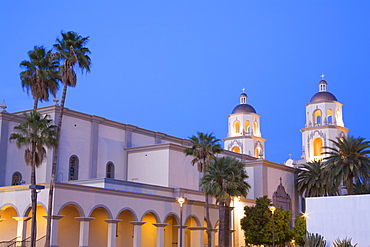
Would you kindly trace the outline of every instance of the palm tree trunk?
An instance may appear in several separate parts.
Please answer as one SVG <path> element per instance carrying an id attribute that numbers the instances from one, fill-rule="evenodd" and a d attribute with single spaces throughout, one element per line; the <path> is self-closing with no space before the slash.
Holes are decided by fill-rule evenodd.
<path id="1" fill-rule="evenodd" d="M 62 121 L 66 96 L 67 90 L 67 84 L 65 83 L 64 85 L 61 102 L 60 111 L 57 128 L 56 143 L 54 150 L 54 152 L 52 170 L 50 185 L 49 192 L 48 204 L 47 217 L 47 223 L 46 236 L 45 247 L 50 247 L 51 229 L 51 220 L 53 204 L 53 199 L 55 184 L 55 179 L 59 149 L 60 133 L 61 131 Z"/>
<path id="2" fill-rule="evenodd" d="M 227 204 L 226 202 L 225 207 L 224 223 L 225 235 L 225 246 L 230 246 L 230 212 L 231 214 L 230 209 L 228 202 Z"/>
<path id="3" fill-rule="evenodd" d="M 223 200 L 220 200 L 219 203 L 219 247 L 227 247 L 225 240 L 225 206 Z"/>
<path id="4" fill-rule="evenodd" d="M 354 177 L 353 175 L 349 175 L 348 177 L 348 181 L 347 185 L 348 183 L 348 187 L 347 189 L 348 195 L 354 195 L 354 186 L 353 181 L 354 183 Z"/>
<path id="5" fill-rule="evenodd" d="M 207 229 L 207 237 L 208 247 L 211 247 L 212 237 L 211 233 L 212 235 L 211 229 L 212 229 L 209 212 L 209 204 L 208 200 L 209 198 L 206 194 L 205 201 L 206 213 Z"/>
<path id="6" fill-rule="evenodd" d="M 38 98 L 35 98 L 34 101 L 34 106 L 33 107 L 34 111 L 36 111 L 38 107 Z"/>
<path id="7" fill-rule="evenodd" d="M 36 189 L 32 187 L 31 192 L 31 203 L 32 215 L 31 234 L 31 247 L 35 247 L 36 241 L 36 232 L 37 234 L 36 225 L 36 214 L 37 202 L 37 198 Z M 35 152 L 36 148 L 34 143 L 32 143 L 31 146 L 31 185 L 34 186 L 36 185 L 36 161 Z"/>

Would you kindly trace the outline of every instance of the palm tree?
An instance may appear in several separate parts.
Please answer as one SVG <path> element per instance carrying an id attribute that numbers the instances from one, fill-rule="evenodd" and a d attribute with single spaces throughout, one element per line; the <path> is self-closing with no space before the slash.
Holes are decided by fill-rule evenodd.
<path id="1" fill-rule="evenodd" d="M 308 197 L 318 197 L 323 196 L 338 195 L 338 190 L 339 182 L 331 176 L 325 166 L 325 163 L 318 161 L 310 162 L 301 166 L 297 171 L 296 187 L 299 194 Z"/>
<path id="2" fill-rule="evenodd" d="M 10 140 L 15 140 L 18 148 L 26 147 L 24 157 L 26 164 L 31 166 L 31 185 L 34 186 L 36 185 L 36 169 L 43 161 L 46 155 L 46 151 L 45 146 L 50 148 L 54 146 L 56 142 L 56 126 L 51 125 L 51 120 L 48 115 L 43 116 L 39 113 L 33 110 L 30 114 L 24 113 L 25 122 L 13 128 L 18 133 L 12 133 L 10 136 Z M 31 243 L 31 247 L 35 247 L 36 235 L 36 209 L 37 205 L 36 192 L 33 188 L 31 192 L 32 210 L 32 222 Z"/>
<path id="3" fill-rule="evenodd" d="M 192 147 L 184 149 L 186 156 L 190 155 L 194 156 L 193 160 L 191 161 L 192 165 L 197 164 L 198 171 L 204 173 L 205 169 L 211 160 L 213 160 L 215 155 L 221 153 L 223 150 L 218 142 L 221 140 L 217 139 L 211 132 L 210 134 L 206 133 L 198 132 L 197 134 L 190 137 L 191 142 L 192 140 Z M 212 240 L 211 231 L 211 225 L 209 213 L 209 209 L 208 196 L 206 195 L 205 201 L 206 213 L 207 231 L 208 247 L 211 247 L 211 238 Z"/>
<path id="4" fill-rule="evenodd" d="M 219 227 L 219 247 L 225 247 L 229 246 L 230 239 L 229 238 L 229 208 L 232 196 L 241 196 L 245 197 L 251 186 L 245 181 L 248 177 L 244 168 L 244 163 L 230 157 L 217 158 L 217 157 L 210 163 L 209 163 L 205 169 L 205 173 L 200 182 L 203 192 L 207 195 L 216 197 L 219 204 L 219 218 L 220 222 Z"/>
<path id="5" fill-rule="evenodd" d="M 55 178 L 59 149 L 59 142 L 66 96 L 68 86 L 75 87 L 77 82 L 77 77 L 75 71 L 76 67 L 80 68 L 82 72 L 90 72 L 91 60 L 89 56 L 90 52 L 86 45 L 89 40 L 89 37 L 83 37 L 74 32 L 70 31 L 65 33 L 61 33 L 63 39 L 57 39 L 54 47 L 56 50 L 56 55 L 63 65 L 59 68 L 61 80 L 63 84 L 63 91 L 61 101 L 60 111 L 57 129 L 57 142 L 55 146 L 51 178 L 49 194 L 48 207 L 47 227 L 46 234 L 46 241 L 45 246 L 50 247 L 51 225 L 52 205 L 54 188 L 55 186 Z"/>
<path id="6" fill-rule="evenodd" d="M 349 195 L 354 195 L 354 182 L 360 179 L 365 179 L 365 180 L 370 178 L 370 160 L 368 156 L 370 152 L 370 142 L 361 137 L 355 138 L 350 136 L 343 138 L 337 138 L 336 142 L 335 140 L 330 140 L 334 145 L 334 147 L 325 147 L 328 151 L 323 153 L 329 156 L 325 158 L 326 162 L 326 166 L 335 177 L 344 181 Z"/>
<path id="7" fill-rule="evenodd" d="M 51 51 L 47 51 L 43 46 L 35 46 L 34 50 L 28 51 L 29 61 L 25 60 L 20 63 L 20 67 L 25 69 L 20 74 L 21 81 L 23 89 L 25 87 L 28 94 L 31 90 L 31 93 L 34 99 L 34 110 L 37 110 L 38 101 L 48 101 L 50 93 L 56 96 L 56 92 L 58 88 L 58 68 L 59 64 L 57 58 L 52 55 Z"/>

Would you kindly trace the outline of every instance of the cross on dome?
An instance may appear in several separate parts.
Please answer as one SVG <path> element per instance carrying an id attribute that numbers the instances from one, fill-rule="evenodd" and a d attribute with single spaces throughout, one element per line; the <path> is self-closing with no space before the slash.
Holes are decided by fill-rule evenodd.
<path id="1" fill-rule="evenodd" d="M 243 86 L 242 91 L 244 94 L 245 92 L 245 88 Z"/>
<path id="2" fill-rule="evenodd" d="M 322 72 L 322 75 L 320 76 L 322 79 L 323 81 L 325 76 Z"/>

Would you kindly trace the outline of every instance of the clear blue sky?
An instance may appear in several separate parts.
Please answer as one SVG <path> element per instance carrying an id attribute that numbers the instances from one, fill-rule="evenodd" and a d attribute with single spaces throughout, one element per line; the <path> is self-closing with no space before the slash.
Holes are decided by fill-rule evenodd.
<path id="1" fill-rule="evenodd" d="M 227 136 L 227 116 L 239 102 L 239 96 L 244 86 L 249 97 L 249 102 L 261 116 L 262 137 L 266 138 L 266 158 L 275 162 L 284 162 L 292 152 L 295 160 L 301 155 L 301 135 L 299 131 L 305 124 L 305 105 L 317 91 L 321 73 L 325 74 L 329 89 L 343 105 L 345 126 L 351 129 L 350 135 L 370 138 L 369 94 L 370 90 L 370 0 L 349 0 L 236 0 L 230 1 L 218 0 L 156 1 L 150 0 L 118 1 L 69 1 L 23 0 L 3 2 L 0 11 L 0 23 L 2 55 L 0 61 L 0 100 L 5 99 L 9 113 L 32 108 L 32 97 L 21 90 L 19 62 L 28 58 L 27 54 L 36 44 L 51 48 L 61 31 L 74 31 L 84 36 L 90 36 L 89 46 L 93 63 L 90 74 L 79 76 L 76 88 L 69 89 L 65 106 L 71 109 L 183 138 L 187 138 L 198 131 L 211 132 L 221 139 Z"/>

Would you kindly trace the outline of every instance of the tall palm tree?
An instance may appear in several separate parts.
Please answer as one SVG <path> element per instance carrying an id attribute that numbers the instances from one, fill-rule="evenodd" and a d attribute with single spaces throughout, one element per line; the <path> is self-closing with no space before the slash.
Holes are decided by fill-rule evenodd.
<path id="1" fill-rule="evenodd" d="M 48 207 L 47 227 L 46 234 L 46 241 L 45 246 L 50 247 L 51 225 L 52 205 L 54 188 L 55 186 L 55 179 L 56 169 L 59 151 L 59 142 L 66 96 L 68 86 L 75 87 L 77 82 L 77 78 L 75 70 L 78 66 L 82 72 L 90 72 L 91 60 L 89 56 L 90 52 L 86 45 L 89 40 L 89 37 L 83 37 L 75 32 L 70 31 L 65 33 L 61 33 L 63 39 L 57 39 L 54 47 L 56 50 L 56 55 L 62 64 L 59 69 L 61 80 L 63 84 L 63 91 L 61 101 L 59 118 L 57 128 L 57 141 L 54 152 L 52 171 L 49 194 Z"/>
<path id="2" fill-rule="evenodd" d="M 216 158 L 206 166 L 204 175 L 201 179 L 201 184 L 203 192 L 207 195 L 216 197 L 219 204 L 219 218 L 220 222 L 219 227 L 219 247 L 228 247 L 230 242 L 229 235 L 229 208 L 232 196 L 241 196 L 245 197 L 251 186 L 245 181 L 248 177 L 244 167 L 244 163 L 230 157 Z"/>
<path id="3" fill-rule="evenodd" d="M 338 180 L 331 176 L 329 172 L 326 168 L 325 163 L 318 161 L 310 162 L 301 166 L 297 171 L 296 187 L 299 194 L 308 197 L 318 197 L 323 196 L 338 195 L 338 188 L 339 184 Z"/>
<path id="4" fill-rule="evenodd" d="M 334 176 L 344 181 L 349 195 L 354 195 L 354 184 L 355 180 L 363 179 L 366 180 L 370 178 L 370 160 L 368 156 L 370 153 L 370 141 L 365 141 L 365 138 L 360 137 L 356 138 L 349 136 L 344 138 L 337 138 L 336 141 L 330 140 L 334 145 L 334 147 L 325 147 L 328 151 L 323 153 L 329 156 L 325 158 L 327 167 Z"/>
<path id="5" fill-rule="evenodd" d="M 18 148 L 26 147 L 24 155 L 24 159 L 27 165 L 31 165 L 31 184 L 32 186 L 36 185 L 36 169 L 43 161 L 46 155 L 46 151 L 45 146 L 50 148 L 54 146 L 56 142 L 56 126 L 51 125 L 51 120 L 48 115 L 42 116 L 39 112 L 33 111 L 30 114 L 24 113 L 25 122 L 13 128 L 18 133 L 12 133 L 10 136 L 10 141 L 15 140 Z M 37 205 L 36 192 L 33 188 L 31 192 L 32 210 L 32 222 L 31 243 L 31 247 L 35 247 L 36 235 L 36 209 Z"/>
<path id="6" fill-rule="evenodd" d="M 210 161 L 214 159 L 215 155 L 221 153 L 223 150 L 219 143 L 220 140 L 215 137 L 212 133 L 206 133 L 198 132 L 197 134 L 190 137 L 191 142 L 192 140 L 192 147 L 184 149 L 185 156 L 191 155 L 195 158 L 191 161 L 192 165 L 197 164 L 198 171 L 204 173 L 205 169 Z M 207 231 L 208 247 L 211 247 L 211 238 L 212 240 L 211 231 L 211 225 L 209 213 L 209 206 L 208 197 L 209 196 L 205 195 L 206 218 L 207 226 Z"/>
<path id="7" fill-rule="evenodd" d="M 25 60 L 20 63 L 20 67 L 24 69 L 20 74 L 21 81 L 23 89 L 25 87 L 28 94 L 30 91 L 34 99 L 34 110 L 37 110 L 38 101 L 48 101 L 50 93 L 56 96 L 56 92 L 58 88 L 58 68 L 59 64 L 57 58 L 53 56 L 50 50 L 48 51 L 42 46 L 35 46 L 34 49 L 28 52 L 29 61 Z"/>

